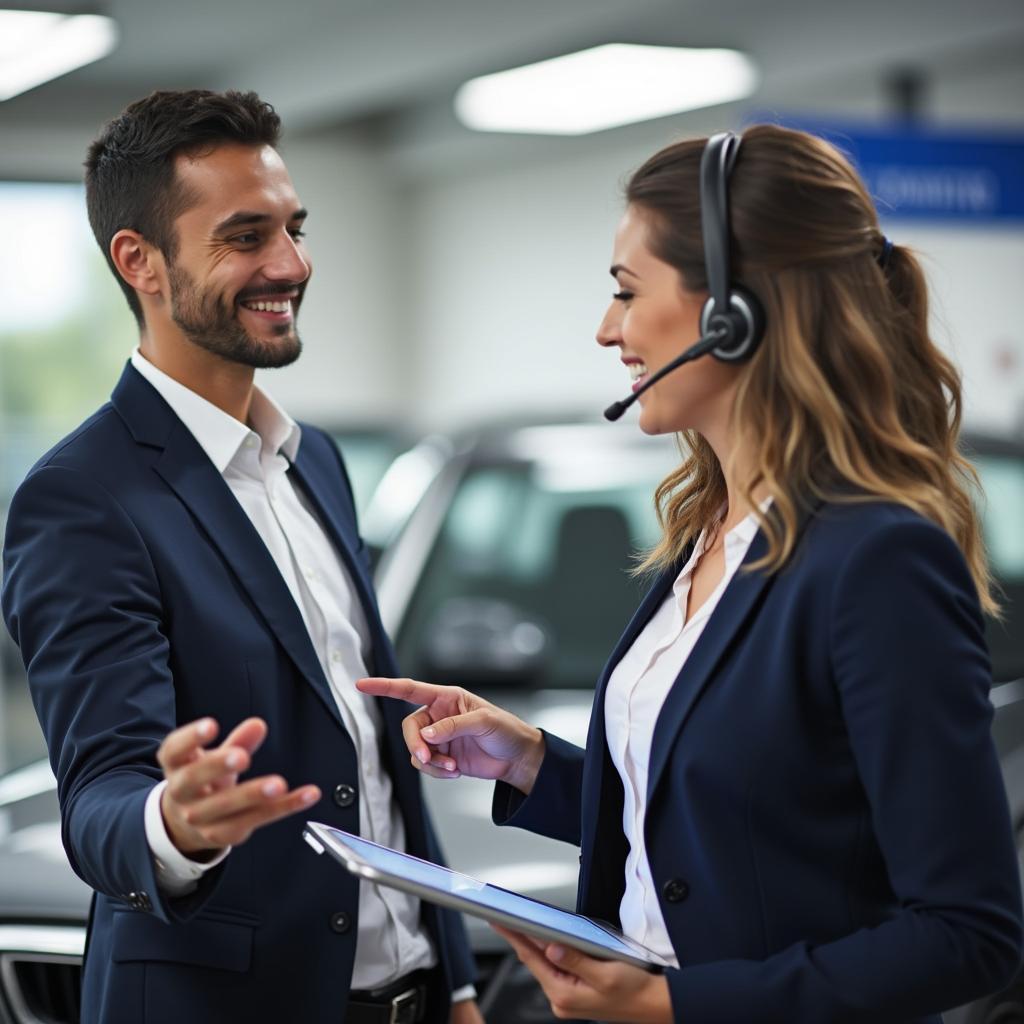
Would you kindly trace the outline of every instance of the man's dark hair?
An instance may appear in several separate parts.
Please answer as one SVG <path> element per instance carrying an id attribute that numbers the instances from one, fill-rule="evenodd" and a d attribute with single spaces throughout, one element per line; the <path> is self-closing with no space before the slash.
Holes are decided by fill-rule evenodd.
<path id="1" fill-rule="evenodd" d="M 162 251 L 169 264 L 176 258 L 178 241 L 173 223 L 196 199 L 176 178 L 175 159 L 180 153 L 193 153 L 225 143 L 277 146 L 281 118 L 254 92 L 191 90 L 187 91 L 158 91 L 132 104 L 106 125 L 98 138 L 90 145 L 85 165 L 86 201 L 91 228 L 140 326 L 143 322 L 142 308 L 134 288 L 121 277 L 109 256 L 112 236 L 124 228 L 136 231 Z"/>

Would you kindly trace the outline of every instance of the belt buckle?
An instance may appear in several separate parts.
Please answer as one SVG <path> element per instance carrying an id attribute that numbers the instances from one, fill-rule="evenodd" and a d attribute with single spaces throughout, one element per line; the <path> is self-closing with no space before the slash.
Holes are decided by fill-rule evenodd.
<path id="1" fill-rule="evenodd" d="M 389 1024 L 415 1024 L 419 998 L 419 988 L 413 987 L 397 995 L 391 1000 Z"/>

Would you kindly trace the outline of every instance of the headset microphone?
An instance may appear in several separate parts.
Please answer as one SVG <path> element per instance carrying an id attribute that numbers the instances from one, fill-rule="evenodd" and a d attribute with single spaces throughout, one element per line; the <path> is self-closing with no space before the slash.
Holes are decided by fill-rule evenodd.
<path id="1" fill-rule="evenodd" d="M 628 397 L 609 406 L 604 415 L 610 421 L 617 420 L 641 394 L 674 369 L 707 353 L 724 362 L 736 363 L 749 359 L 757 349 L 764 335 L 764 317 L 762 307 L 756 296 L 731 279 L 729 263 L 730 236 L 728 183 L 740 146 L 740 136 L 727 132 L 714 135 L 708 141 L 702 154 L 700 172 L 701 219 L 709 297 L 702 311 L 700 325 L 702 336 L 699 341 L 653 375 Z"/>
<path id="2" fill-rule="evenodd" d="M 616 421 L 638 399 L 641 394 L 673 370 L 710 352 L 720 344 L 725 335 L 725 330 L 718 329 L 700 338 L 697 342 L 650 377 L 634 392 L 622 400 L 615 402 L 604 411 L 605 418 L 610 421 Z"/>

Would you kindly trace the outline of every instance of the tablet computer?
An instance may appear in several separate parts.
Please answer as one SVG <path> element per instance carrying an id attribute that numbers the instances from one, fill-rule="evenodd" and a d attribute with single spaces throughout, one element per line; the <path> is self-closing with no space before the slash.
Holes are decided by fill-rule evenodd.
<path id="1" fill-rule="evenodd" d="M 376 844 L 357 836 L 318 822 L 307 821 L 302 835 L 316 852 L 330 854 L 352 873 L 370 882 L 399 889 L 427 901 L 482 918 L 540 939 L 566 944 L 598 958 L 624 961 L 655 972 L 669 965 L 663 958 L 628 938 L 609 926 L 506 889 L 483 882 L 441 866 Z"/>

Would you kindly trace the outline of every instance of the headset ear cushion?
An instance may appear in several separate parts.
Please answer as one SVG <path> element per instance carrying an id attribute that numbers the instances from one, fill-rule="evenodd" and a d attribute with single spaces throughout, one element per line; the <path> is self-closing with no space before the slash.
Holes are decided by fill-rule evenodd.
<path id="1" fill-rule="evenodd" d="M 752 358 L 764 336 L 764 315 L 762 306 L 754 294 L 741 286 L 733 285 L 729 293 L 729 310 L 723 314 L 717 311 L 713 297 L 707 300 L 701 314 L 701 332 L 706 335 L 712 331 L 724 327 L 729 335 L 710 353 L 717 359 L 727 362 L 739 362 Z"/>

